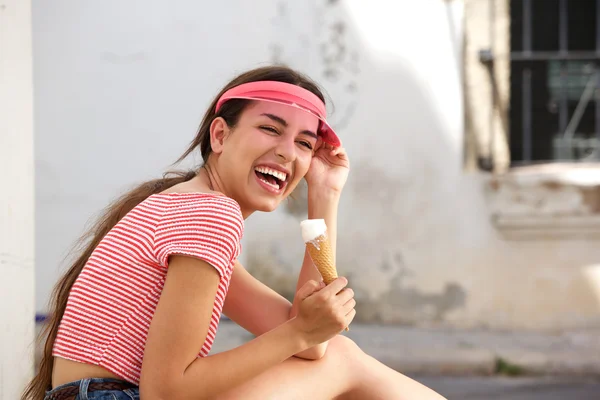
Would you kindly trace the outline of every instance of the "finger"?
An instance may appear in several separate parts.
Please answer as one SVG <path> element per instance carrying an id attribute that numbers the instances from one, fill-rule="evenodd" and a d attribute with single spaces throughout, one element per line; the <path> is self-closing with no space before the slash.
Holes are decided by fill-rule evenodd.
<path id="1" fill-rule="evenodd" d="M 321 290 L 327 294 L 334 296 L 338 294 L 343 288 L 347 286 L 348 282 L 348 280 L 344 277 L 341 277 L 337 278 L 323 289 Z"/>
<path id="2" fill-rule="evenodd" d="M 340 158 L 343 159 L 348 159 L 348 156 L 346 150 L 343 148 L 339 148 L 335 155 Z"/>
<path id="3" fill-rule="evenodd" d="M 317 282 L 313 280 L 311 280 L 307 282 L 298 290 L 297 295 L 301 300 L 303 300 L 309 297 L 314 293 L 322 289 L 324 285 L 322 282 Z"/>
<path id="4" fill-rule="evenodd" d="M 342 306 L 342 311 L 344 315 L 347 315 L 350 311 L 354 309 L 356 305 L 356 300 L 353 298 L 352 298 Z"/>
<path id="5" fill-rule="evenodd" d="M 345 152 L 344 148 L 340 147 L 335 147 L 337 148 L 333 148 L 331 153 L 333 154 L 331 155 L 337 155 Z"/>
<path id="6" fill-rule="evenodd" d="M 355 317 L 356 315 L 356 309 L 352 308 L 345 317 L 346 326 L 350 325 L 350 324 Z"/>
<path id="7" fill-rule="evenodd" d="M 351 299 L 354 297 L 354 291 L 350 288 L 346 287 L 337 294 L 337 299 L 340 305 L 341 304 L 345 304 Z"/>

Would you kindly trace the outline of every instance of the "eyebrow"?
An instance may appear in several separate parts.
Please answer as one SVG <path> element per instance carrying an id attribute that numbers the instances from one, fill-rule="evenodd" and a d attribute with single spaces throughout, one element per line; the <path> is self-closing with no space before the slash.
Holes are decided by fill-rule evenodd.
<path id="1" fill-rule="evenodd" d="M 285 127 L 289 127 L 287 121 L 280 117 L 279 116 L 267 113 L 263 113 L 262 116 L 265 116 Z M 299 133 L 304 134 L 310 136 L 316 139 L 318 139 L 318 135 L 314 132 L 309 130 L 304 130 Z"/>

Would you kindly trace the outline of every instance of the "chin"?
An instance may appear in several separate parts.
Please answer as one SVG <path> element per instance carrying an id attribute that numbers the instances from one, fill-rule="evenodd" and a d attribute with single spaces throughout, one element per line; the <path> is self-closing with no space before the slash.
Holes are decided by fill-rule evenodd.
<path id="1" fill-rule="evenodd" d="M 260 202 L 259 204 L 255 204 L 255 208 L 257 211 L 266 212 L 270 212 L 274 211 L 278 208 L 281 203 L 281 199 L 276 199 L 278 200 L 266 201 Z"/>

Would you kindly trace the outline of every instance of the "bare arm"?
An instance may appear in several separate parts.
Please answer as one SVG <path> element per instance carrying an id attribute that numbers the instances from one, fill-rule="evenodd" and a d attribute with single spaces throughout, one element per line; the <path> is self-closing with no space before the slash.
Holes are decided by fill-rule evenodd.
<path id="1" fill-rule="evenodd" d="M 255 335 L 259 336 L 286 322 L 297 315 L 299 300 L 299 296 L 295 296 L 294 305 L 279 294 L 256 279 L 244 268 L 242 264 L 236 261 L 234 270 L 223 311 L 233 321 Z M 337 208 L 339 200 L 339 195 L 326 196 L 322 194 L 317 194 L 310 203 L 309 218 L 324 218 L 328 227 L 328 233 L 335 254 L 337 230 Z M 321 282 L 322 278 L 306 251 L 297 283 L 296 293 L 309 281 Z M 327 344 L 323 343 L 295 354 L 296 357 L 313 360 L 321 358 L 325 353 Z"/>
<path id="2" fill-rule="evenodd" d="M 233 321 L 256 336 L 259 336 L 273 329 L 289 320 L 290 316 L 291 303 L 285 298 L 251 275 L 238 260 L 236 261 L 228 292 L 225 301 L 223 312 Z"/>
<path id="3" fill-rule="evenodd" d="M 256 336 L 262 335 L 281 325 L 292 318 L 290 314 L 292 304 L 285 298 L 255 278 L 244 268 L 242 264 L 236 261 L 228 292 L 225 301 L 223 312 L 233 321 Z M 305 359 L 315 359 L 320 358 L 319 353 L 309 349 L 293 355 Z M 322 289 L 317 283 L 320 277 L 314 283 L 314 290 Z"/>
<path id="4" fill-rule="evenodd" d="M 328 234 L 331 244 L 335 263 L 337 234 L 337 218 L 339 199 L 339 194 L 319 193 L 309 193 L 309 201 L 308 218 L 313 219 L 324 219 L 328 229 Z M 318 282 L 322 281 L 322 277 L 314 265 L 306 249 L 296 288 L 296 293 L 308 280 L 313 280 Z M 313 359 L 321 358 L 325 354 L 327 346 L 327 341 L 319 345 L 301 352 L 297 356 L 302 358 Z M 297 315 L 299 303 L 298 296 L 295 296 L 289 316 L 292 318 Z"/>
<path id="5" fill-rule="evenodd" d="M 295 295 L 294 306 L 285 298 L 253 277 L 237 260 L 223 310 L 225 314 L 236 323 L 255 335 L 259 336 L 271 330 L 296 316 L 299 302 Z M 326 195 L 318 192 L 309 203 L 309 218 L 324 218 L 328 227 L 328 234 L 335 254 L 337 231 L 337 211 L 339 200 L 339 195 Z M 306 251 L 296 287 L 296 293 L 309 281 L 321 282 L 322 278 Z M 319 359 L 325 354 L 327 344 L 324 343 L 293 355 L 305 359 Z M 251 303 L 247 299 L 252 299 Z"/>
<path id="6" fill-rule="evenodd" d="M 251 379 L 271 367 L 280 363 L 294 354 L 330 338 L 340 331 L 354 315 L 353 307 L 343 305 L 350 303 L 343 292 L 337 295 L 347 282 L 341 279 L 303 302 L 299 315 L 274 329 L 235 349 L 203 358 L 196 358 L 207 334 L 214 300 L 220 278 L 213 267 L 201 260 L 183 256 L 174 256 L 171 260 L 162 294 L 150 326 L 141 373 L 140 387 L 142 397 L 149 400 L 196 398 L 201 399 L 210 398 Z"/>

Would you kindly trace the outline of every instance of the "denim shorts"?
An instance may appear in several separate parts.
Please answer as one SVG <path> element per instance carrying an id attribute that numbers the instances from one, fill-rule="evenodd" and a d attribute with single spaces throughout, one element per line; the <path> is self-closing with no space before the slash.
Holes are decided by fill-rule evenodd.
<path id="1" fill-rule="evenodd" d="M 67 387 L 79 387 L 79 393 L 76 398 L 76 400 L 140 400 L 139 389 L 131 384 L 120 380 L 104 378 L 96 378 L 90 379 L 88 378 L 58 386 L 46 393 L 45 400 L 51 398 L 51 395 Z M 88 388 L 91 383 L 106 383 L 111 382 L 125 383 L 132 386 L 132 388 L 121 390 L 103 390 L 89 391 Z"/>

